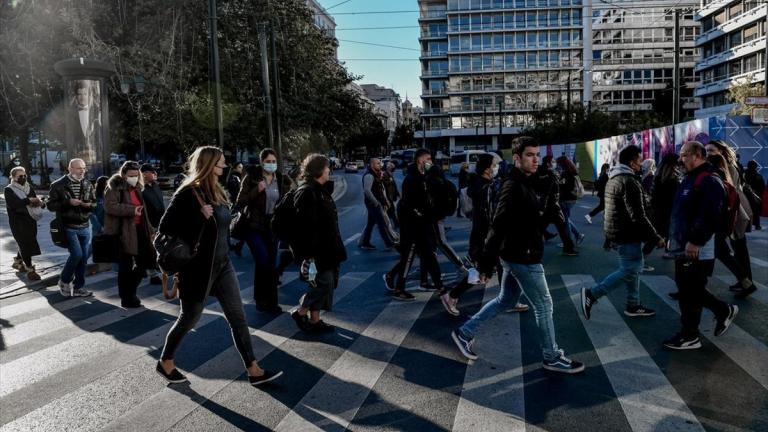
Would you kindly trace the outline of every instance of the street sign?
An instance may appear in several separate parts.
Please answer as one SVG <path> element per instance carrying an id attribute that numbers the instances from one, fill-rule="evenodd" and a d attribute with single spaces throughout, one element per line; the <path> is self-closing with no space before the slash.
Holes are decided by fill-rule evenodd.
<path id="1" fill-rule="evenodd" d="M 756 108 L 758 107 L 752 109 L 752 119 L 753 123 L 758 124 L 768 124 L 768 108 Z"/>
<path id="2" fill-rule="evenodd" d="M 746 106 L 747 105 L 768 105 L 768 96 L 763 96 L 765 97 L 747 97 L 745 101 Z"/>

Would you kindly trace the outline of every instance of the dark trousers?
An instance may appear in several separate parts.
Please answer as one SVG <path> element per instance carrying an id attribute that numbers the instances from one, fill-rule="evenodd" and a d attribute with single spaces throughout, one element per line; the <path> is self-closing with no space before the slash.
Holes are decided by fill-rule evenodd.
<path id="1" fill-rule="evenodd" d="M 575 251 L 575 244 L 573 239 L 570 234 L 568 222 L 559 219 L 554 222 L 555 226 L 563 244 L 563 251 Z"/>
<path id="2" fill-rule="evenodd" d="M 715 243 L 715 256 L 736 278 L 738 282 L 750 277 L 739 261 L 731 254 L 731 251 L 725 238 L 721 236 L 716 236 Z"/>
<path id="3" fill-rule="evenodd" d="M 752 274 L 751 265 L 747 243 L 746 237 L 739 239 L 731 239 L 730 243 L 733 250 L 734 257 L 739 264 L 742 268 L 749 279 L 752 279 Z"/>
<path id="4" fill-rule="evenodd" d="M 605 201 L 603 197 L 600 197 L 600 200 L 598 205 L 588 213 L 590 217 L 594 217 L 603 211 L 605 207 Z"/>
<path id="5" fill-rule="evenodd" d="M 32 256 L 22 255 L 20 251 L 17 254 L 16 259 L 22 261 L 27 267 L 31 267 L 32 265 L 32 261 L 31 263 Z"/>
<path id="6" fill-rule="evenodd" d="M 232 336 L 236 347 L 240 354 L 246 368 L 250 366 L 255 359 L 252 346 L 250 333 L 244 312 L 239 285 L 235 271 L 228 257 L 224 262 L 215 263 L 212 276 L 212 286 L 210 294 L 217 298 L 226 319 L 231 329 Z M 205 301 L 192 301 L 180 299 L 181 309 L 179 316 L 167 335 L 161 356 L 162 360 L 172 359 L 181 342 L 188 332 L 194 328 L 201 316 L 205 305 Z"/>
<path id="7" fill-rule="evenodd" d="M 681 336 L 688 338 L 698 336 L 698 330 L 703 308 L 707 308 L 714 313 L 717 318 L 729 315 L 729 309 L 727 304 L 712 294 L 706 287 L 708 279 L 714 268 L 714 260 L 702 260 L 676 259 L 675 264 L 675 279 L 679 292 L 679 305 L 681 313 Z"/>
<path id="8" fill-rule="evenodd" d="M 442 277 L 435 249 L 434 244 L 430 243 L 429 236 L 423 234 L 417 239 L 412 239 L 407 237 L 401 240 L 400 259 L 396 265 L 387 273 L 394 278 L 396 282 L 396 291 L 404 291 L 407 278 L 416 255 L 418 255 L 420 260 L 420 266 L 428 273 L 437 289 L 443 288 Z"/>
<path id="9" fill-rule="evenodd" d="M 331 269 L 318 270 L 314 284 L 309 286 L 307 293 L 303 295 L 300 302 L 300 306 L 308 309 L 311 311 L 317 311 L 324 310 L 328 311 L 332 310 L 333 300 L 333 292 L 336 288 L 338 284 L 339 274 L 338 268 Z"/>
<path id="10" fill-rule="evenodd" d="M 277 255 L 278 251 L 276 242 L 270 232 L 257 232 L 253 231 L 248 234 L 246 238 L 247 243 L 254 261 L 254 297 L 255 303 L 258 309 L 265 309 L 276 308 L 278 305 L 278 297 L 277 284 L 278 280 L 277 259 Z"/>
<path id="11" fill-rule="evenodd" d="M 118 268 L 118 275 L 117 279 L 119 296 L 123 302 L 128 302 L 138 300 L 137 293 L 137 288 L 146 274 L 147 266 L 144 262 L 142 255 L 134 256 L 121 252 L 119 257 Z M 143 251 L 150 250 L 149 240 L 144 233 L 143 227 L 140 224 L 137 228 L 138 251 Z"/>
<path id="12" fill-rule="evenodd" d="M 378 227 L 379 234 L 387 247 L 391 247 L 394 242 L 390 234 L 388 225 L 384 217 L 383 210 L 381 207 L 374 207 L 366 204 L 367 212 L 367 222 L 362 234 L 360 242 L 363 245 L 370 245 L 372 232 L 374 225 Z"/>

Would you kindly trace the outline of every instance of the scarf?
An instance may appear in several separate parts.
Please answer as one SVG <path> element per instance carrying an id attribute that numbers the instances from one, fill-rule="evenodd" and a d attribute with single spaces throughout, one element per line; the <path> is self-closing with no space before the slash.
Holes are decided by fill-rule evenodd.
<path id="1" fill-rule="evenodd" d="M 23 186 L 11 180 L 10 186 L 16 195 L 22 200 L 28 198 L 31 188 L 30 184 L 28 182 Z M 42 207 L 34 207 L 30 205 L 26 205 L 29 214 L 34 220 L 38 221 L 42 219 L 43 215 L 43 211 Z"/>

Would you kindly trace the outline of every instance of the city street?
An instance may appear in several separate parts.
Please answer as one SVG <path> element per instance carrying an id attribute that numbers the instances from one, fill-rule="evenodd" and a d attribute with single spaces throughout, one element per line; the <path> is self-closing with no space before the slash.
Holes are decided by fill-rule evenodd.
<path id="1" fill-rule="evenodd" d="M 347 191 L 338 201 L 341 231 L 351 258 L 344 264 L 333 310 L 323 319 L 339 328 L 333 335 L 311 336 L 300 333 L 287 313 L 276 316 L 256 312 L 252 299 L 253 268 L 249 254 L 234 258 L 257 357 L 263 367 L 284 370 L 285 376 L 263 388 L 250 387 L 217 302 L 211 300 L 195 331 L 189 335 L 177 356 L 177 366 L 189 376 L 190 384 L 168 385 L 153 371 L 166 333 L 178 313 L 178 301 L 165 302 L 158 286 L 143 285 L 138 291 L 146 308 L 126 310 L 119 307 L 115 274 L 107 271 L 87 279 L 95 297 L 63 299 L 54 287 L 0 300 L 3 348 L 0 354 L 0 431 L 57 431 L 136 430 L 147 431 L 274 430 L 472 430 L 621 431 L 768 430 L 768 286 L 768 230 L 748 234 L 755 280 L 762 283 L 751 298 L 736 301 L 741 311 L 732 328 L 723 337 L 713 338 L 711 316 L 702 319 L 703 349 L 690 352 L 669 352 L 661 348 L 661 341 L 679 329 L 678 307 L 666 294 L 674 290 L 671 264 L 655 252 L 648 262 L 657 270 L 643 275 L 641 293 L 643 303 L 659 312 L 654 318 L 629 318 L 622 315 L 624 293 L 618 290 L 594 307 L 592 320 L 585 322 L 577 308 L 578 289 L 612 271 L 616 255 L 602 250 L 601 215 L 592 226 L 583 223 L 583 214 L 597 202 L 595 197 L 584 197 L 577 207 L 575 222 L 587 235 L 579 257 L 560 257 L 556 239 L 549 243 L 544 261 L 554 303 L 557 340 L 568 355 L 587 364 L 584 375 L 564 376 L 542 371 L 533 312 L 501 315 L 481 328 L 474 347 L 481 359 L 468 364 L 452 343 L 449 332 L 499 291 L 496 283 L 470 291 L 459 304 L 463 317 L 448 316 L 436 295 L 414 291 L 418 300 L 409 304 L 390 300 L 385 291 L 381 275 L 397 261 L 396 252 L 362 251 L 355 246 L 365 221 L 360 175 L 347 175 Z M 279 292 L 284 311 L 294 306 L 305 288 L 292 267 Z M 449 240 L 460 253 L 466 252 L 469 224 L 466 219 L 449 218 Z M 709 287 L 724 299 L 732 299 L 727 287 L 734 280 L 719 263 Z M 3 260 L 15 250 L 3 218 Z M 440 259 L 448 284 L 455 280 L 454 270 L 444 257 Z M 48 238 L 47 230 L 41 228 L 40 240 Z M 418 276 L 412 275 L 410 286 L 416 287 Z M 382 245 L 375 233 L 373 244 Z"/>

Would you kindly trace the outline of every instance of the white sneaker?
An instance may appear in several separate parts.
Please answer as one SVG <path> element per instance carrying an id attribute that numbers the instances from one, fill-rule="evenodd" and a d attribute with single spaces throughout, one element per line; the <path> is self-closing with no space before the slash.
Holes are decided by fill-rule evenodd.
<path id="1" fill-rule="evenodd" d="M 474 268 L 470 268 L 468 271 L 468 283 L 474 285 L 481 283 L 480 282 L 480 275 L 478 271 Z"/>
<path id="2" fill-rule="evenodd" d="M 593 222 L 591 216 L 588 214 L 584 216 L 588 224 L 592 224 Z"/>
<path id="3" fill-rule="evenodd" d="M 59 290 L 61 295 L 65 297 L 72 297 L 73 295 L 73 284 L 72 282 L 68 283 L 65 283 L 60 279 L 58 283 Z"/>
<path id="4" fill-rule="evenodd" d="M 449 293 L 446 293 L 440 296 L 441 301 L 444 307 L 448 313 L 454 316 L 460 316 L 460 311 L 456 307 L 457 303 L 457 299 L 454 299 L 450 297 Z"/>

